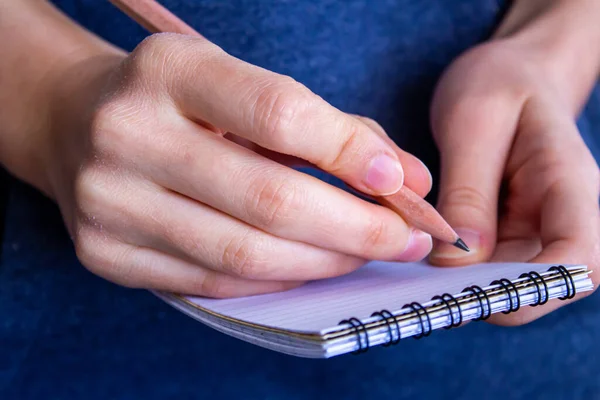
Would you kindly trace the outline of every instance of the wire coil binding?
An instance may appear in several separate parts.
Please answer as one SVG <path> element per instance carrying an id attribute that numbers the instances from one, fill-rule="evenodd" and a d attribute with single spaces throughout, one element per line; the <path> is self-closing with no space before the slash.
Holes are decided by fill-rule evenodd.
<path id="1" fill-rule="evenodd" d="M 377 316 L 380 317 L 382 321 L 385 321 L 390 339 L 382 345 L 385 347 L 392 345 L 396 345 L 400 342 L 401 338 L 401 333 L 400 326 L 395 316 L 389 311 L 384 309 L 378 312 L 375 312 L 370 316 L 373 317 Z M 395 327 L 396 337 L 394 337 L 392 325 L 391 321 L 393 321 Z"/>
<path id="2" fill-rule="evenodd" d="M 561 300 L 565 300 L 574 298 L 576 294 L 576 290 L 572 275 L 570 273 L 562 264 L 558 266 L 554 266 L 549 269 L 551 271 L 557 271 L 560 273 L 564 280 L 567 288 L 567 292 L 565 296 L 558 298 Z"/>
<path id="3" fill-rule="evenodd" d="M 409 308 L 414 312 L 415 312 L 419 319 L 420 327 L 420 334 L 414 335 L 414 339 L 421 339 L 422 337 L 426 337 L 430 335 L 432 331 L 432 325 L 429 313 L 420 303 L 416 302 L 412 302 L 412 303 L 404 305 L 402 309 Z M 426 318 L 427 324 L 425 326 L 425 319 L 422 318 Z"/>
<path id="4" fill-rule="evenodd" d="M 479 302 L 479 306 L 481 310 L 480 316 L 472 320 L 475 321 L 485 320 L 490 317 L 492 313 L 492 309 L 490 300 L 486 292 L 480 287 L 476 285 L 474 285 L 464 289 L 463 292 L 469 292 L 473 294 L 477 297 L 477 301 Z M 484 306 L 484 300 L 487 306 L 487 312 Z"/>
<path id="5" fill-rule="evenodd" d="M 431 301 L 436 301 L 435 306 L 442 306 L 447 309 L 450 322 L 444 329 L 450 329 L 460 326 L 463 321 L 463 311 L 457 298 L 448 293 L 431 297 Z M 379 317 L 385 324 L 389 338 L 382 346 L 386 347 L 398 344 L 402 338 L 401 327 L 398 316 L 386 309 L 372 313 L 370 317 Z M 420 329 L 418 334 L 412 336 L 415 340 L 428 336 L 434 331 L 429 309 L 418 302 L 413 302 L 403 306 L 402 309 L 407 309 L 418 318 Z M 352 353 L 354 354 L 366 353 L 370 347 L 369 332 L 365 324 L 357 318 L 353 317 L 340 321 L 340 325 L 349 324 L 355 337 L 359 348 Z M 469 293 L 478 301 L 481 313 L 474 321 L 488 320 L 492 313 L 491 301 L 488 292 L 476 285 L 472 285 L 463 289 L 462 293 Z M 536 271 L 520 274 L 519 279 L 525 278 L 535 286 L 537 294 L 536 301 L 529 306 L 533 307 L 546 304 L 549 299 L 549 290 L 545 279 Z M 513 282 L 505 278 L 492 281 L 489 285 L 498 285 L 508 295 L 509 309 L 501 312 L 507 314 L 518 311 L 521 307 L 521 302 L 519 290 Z M 572 299 L 576 294 L 576 289 L 573 277 L 568 269 L 562 265 L 549 267 L 548 271 L 556 271 L 564 281 L 566 288 L 566 294 L 558 299 L 563 300 Z"/>
<path id="6" fill-rule="evenodd" d="M 352 353 L 358 354 L 367 352 L 370 346 L 368 332 L 364 324 L 358 318 L 353 317 L 346 320 L 340 321 L 340 325 L 344 324 L 348 324 L 352 326 L 356 335 L 359 348 Z M 365 332 L 364 333 L 364 339 L 365 343 L 363 346 L 362 334 L 361 336 L 361 331 Z"/>
<path id="7" fill-rule="evenodd" d="M 449 326 L 443 328 L 447 330 L 457 327 L 461 325 L 463 321 L 462 311 L 459 304 L 457 299 L 453 296 L 447 293 L 442 294 L 444 295 L 439 296 L 435 296 L 431 299 L 434 301 L 437 300 L 442 303 L 447 307 L 451 322 Z M 458 315 L 456 322 L 454 316 L 454 311 L 452 307 L 449 302 L 452 301 L 456 307 Z"/>
<path id="8" fill-rule="evenodd" d="M 491 282 L 491 285 L 500 285 L 506 292 L 508 296 L 509 304 L 509 309 L 501 313 L 506 314 L 520 310 L 520 301 L 519 292 L 517 288 L 514 283 L 509 280 L 503 277 L 502 279 Z M 517 301 L 513 302 L 513 295 L 512 291 L 514 291 L 516 296 L 516 300 Z"/>
<path id="9" fill-rule="evenodd" d="M 545 281 L 540 274 L 534 271 L 530 271 L 529 273 L 524 273 L 519 276 L 519 278 L 528 278 L 535 284 L 537 291 L 537 301 L 529 306 L 534 307 L 541 305 L 546 304 L 549 298 L 548 291 L 548 287 Z M 540 282 L 543 286 L 543 292 L 541 289 Z"/>

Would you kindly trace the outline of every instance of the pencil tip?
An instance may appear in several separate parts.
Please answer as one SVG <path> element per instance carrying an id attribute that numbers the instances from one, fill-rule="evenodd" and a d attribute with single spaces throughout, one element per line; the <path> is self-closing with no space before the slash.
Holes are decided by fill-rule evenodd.
<path id="1" fill-rule="evenodd" d="M 470 250 L 463 240 L 460 238 L 458 238 L 454 245 L 456 247 L 467 252 L 471 251 Z"/>

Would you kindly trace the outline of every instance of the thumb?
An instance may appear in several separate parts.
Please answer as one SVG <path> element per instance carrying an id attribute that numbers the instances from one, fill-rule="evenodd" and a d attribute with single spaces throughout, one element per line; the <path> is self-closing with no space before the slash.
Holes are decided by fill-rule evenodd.
<path id="1" fill-rule="evenodd" d="M 440 213 L 455 230 L 460 238 L 466 243 L 471 251 L 465 252 L 447 243 L 436 242 L 430 256 L 430 263 L 438 265 L 459 265 L 482 262 L 490 258 L 496 244 L 497 222 L 498 188 L 500 183 L 499 172 L 489 163 L 489 159 L 479 152 L 462 153 L 457 151 L 453 151 L 442 158 L 442 170 L 437 208 Z"/>
<path id="2" fill-rule="evenodd" d="M 484 103 L 469 109 L 451 107 L 434 109 L 432 127 L 440 151 L 441 163 L 441 173 L 437 208 L 440 213 L 470 248 L 470 252 L 465 252 L 451 245 L 439 242 L 435 242 L 429 260 L 433 265 L 454 266 L 487 261 L 493 253 L 496 243 L 498 219 L 498 199 L 507 156 L 515 127 L 514 118 L 507 117 L 511 113 L 497 113 L 498 107 L 490 107 Z"/>

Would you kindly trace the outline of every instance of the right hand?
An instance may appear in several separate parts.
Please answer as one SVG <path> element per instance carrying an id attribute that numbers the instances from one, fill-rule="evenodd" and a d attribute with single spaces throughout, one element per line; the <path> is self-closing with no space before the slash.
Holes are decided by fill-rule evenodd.
<path id="1" fill-rule="evenodd" d="M 431 248 L 431 237 L 410 227 L 393 211 L 366 201 L 289 167 L 290 162 L 302 160 L 332 174 L 370 196 L 396 192 L 403 183 L 422 196 L 430 190 L 430 174 L 419 160 L 396 147 L 375 122 L 340 112 L 296 81 L 235 59 L 204 39 L 168 34 L 152 35 L 104 76 L 108 76 L 92 96 L 93 85 L 78 85 L 90 98 L 76 114 L 64 104 L 62 112 L 71 116 L 54 125 L 46 160 L 53 196 L 59 205 L 80 260 L 91 272 L 122 285 L 212 297 L 229 297 L 285 290 L 307 281 L 349 273 L 371 259 L 409 261 L 425 258 Z"/>

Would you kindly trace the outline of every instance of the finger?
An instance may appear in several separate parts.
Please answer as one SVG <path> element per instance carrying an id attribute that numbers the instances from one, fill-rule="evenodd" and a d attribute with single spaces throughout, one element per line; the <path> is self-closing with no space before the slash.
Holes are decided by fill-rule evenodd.
<path id="1" fill-rule="evenodd" d="M 441 153 L 441 177 L 438 204 L 438 210 L 470 248 L 468 253 L 443 243 L 435 243 L 429 262 L 439 265 L 459 265 L 484 261 L 488 259 L 493 252 L 496 241 L 498 200 L 500 186 L 512 135 L 516 127 L 519 111 L 513 104 L 493 97 L 473 98 L 467 97 L 460 102 L 438 100 L 437 111 L 434 106 L 433 129 Z"/>
<path id="2" fill-rule="evenodd" d="M 284 165 L 294 168 L 308 167 L 309 168 L 315 168 L 317 167 L 307 161 L 300 158 L 280 153 L 267 149 L 252 142 L 242 137 L 229 133 L 223 136 L 231 141 L 247 148 L 262 156 Z"/>
<path id="3" fill-rule="evenodd" d="M 575 123 L 571 117 L 547 104 L 529 102 L 526 124 L 544 133 L 545 142 L 541 143 L 538 135 L 533 134 L 523 138 L 522 148 L 529 146 L 543 156 L 531 161 L 528 168 L 521 166 L 528 160 L 517 160 L 516 164 L 522 172 L 530 174 L 525 179 L 544 189 L 543 200 L 541 205 L 539 227 L 542 251 L 530 260 L 531 262 L 549 264 L 585 264 L 594 271 L 600 263 L 600 210 L 598 203 L 600 192 L 600 174 L 596 163 L 583 141 Z M 534 320 L 545 314 L 590 294 L 587 292 L 565 301 L 553 300 L 543 307 L 522 309 L 518 313 L 493 317 L 490 322 L 502 325 L 520 325 Z M 591 277 L 596 286 L 600 281 L 600 275 L 592 272 Z M 535 151 L 526 151 L 525 154 L 531 154 Z"/>
<path id="4" fill-rule="evenodd" d="M 396 152 L 404 171 L 404 184 L 414 192 L 424 198 L 430 192 L 432 185 L 432 176 L 429 170 L 422 161 L 413 155 L 399 148 L 396 144 L 387 134 L 383 128 L 375 121 L 367 117 L 356 115 L 352 115 L 357 119 L 367 125 L 374 132 L 382 138 Z"/>
<path id="5" fill-rule="evenodd" d="M 140 212 L 130 213 L 128 217 L 133 226 L 143 227 L 143 229 L 134 231 L 123 239 L 131 240 L 159 250 L 166 253 L 225 274 L 251 280 L 300 281 L 322 279 L 346 274 L 362 266 L 366 260 L 302 243 L 276 237 L 253 227 L 200 203 L 174 193 L 165 193 L 156 196 L 152 206 Z"/>
<path id="6" fill-rule="evenodd" d="M 346 274 L 355 270 L 366 263 L 364 259 L 302 243 L 279 238 L 254 228 L 225 214 L 181 196 L 171 194 L 161 199 L 156 198 L 156 210 L 147 210 L 154 215 L 155 224 L 146 224 L 145 235 L 142 242 L 173 255 L 195 262 L 221 272 L 247 279 L 270 280 L 284 281 L 289 280 L 302 281 L 329 278 Z M 416 261 L 421 259 L 431 250 L 431 238 L 424 233 L 416 232 L 411 237 L 413 244 L 399 257 L 401 261 Z M 146 214 L 135 215 L 133 219 L 141 222 L 150 220 Z M 172 212 L 161 213 L 167 202 Z M 163 227 L 177 227 L 166 231 Z"/>
<path id="7" fill-rule="evenodd" d="M 537 233 L 523 237 L 520 235 L 511 239 L 505 240 L 499 239 L 494 252 L 489 261 L 492 262 L 527 262 L 537 256 L 542 250 L 542 245 Z M 502 226 L 499 229 L 499 234 L 502 235 Z"/>
<path id="8" fill-rule="evenodd" d="M 600 239 L 600 215 L 598 205 L 598 195 L 594 196 L 589 194 L 588 188 L 597 186 L 592 179 L 586 179 L 581 175 L 578 180 L 568 179 L 557 183 L 551 187 L 542 206 L 541 215 L 541 226 L 542 252 L 531 260 L 530 262 L 556 265 L 561 264 L 578 264 L 587 265 L 593 271 L 600 263 L 600 251 L 599 247 Z M 532 321 L 558 308 L 587 296 L 591 292 L 585 292 L 569 300 L 551 300 L 545 306 L 536 308 L 528 307 L 510 315 L 493 316 L 489 321 L 494 324 L 511 326 L 524 324 Z M 600 280 L 597 273 L 592 273 L 591 278 L 597 286 Z"/>
<path id="9" fill-rule="evenodd" d="M 238 297 L 284 291 L 300 286 L 304 282 L 284 281 L 286 282 L 249 280 L 232 276 L 199 266 L 148 248 L 133 246 L 113 240 L 109 240 L 93 235 L 88 235 L 86 240 L 80 243 L 78 247 L 78 256 L 82 263 L 93 273 L 112 282 L 126 287 L 165 291 L 180 294 L 219 298 Z"/>
<path id="10" fill-rule="evenodd" d="M 390 209 L 366 202 L 318 179 L 274 162 L 220 137 L 200 130 L 188 121 L 183 119 L 158 128 L 163 132 L 175 131 L 164 135 L 170 139 L 160 142 L 147 142 L 144 151 L 130 155 L 129 160 L 134 162 L 144 175 L 149 176 L 159 185 L 196 200 L 259 229 L 278 237 L 366 259 L 392 260 L 400 258 L 409 248 L 411 229 L 402 218 Z"/>
<path id="11" fill-rule="evenodd" d="M 154 36 L 138 47 L 137 53 L 133 58 L 145 64 L 145 69 L 162 75 L 162 86 L 168 93 L 183 114 L 193 120 L 201 120 L 245 138 L 267 149 L 301 158 L 334 175 L 365 193 L 380 195 L 396 193 L 402 185 L 404 173 L 397 156 L 387 143 L 364 124 L 347 114 L 336 109 L 302 85 L 292 79 L 249 64 L 230 56 L 208 42 L 202 39 L 163 34 Z"/>
<path id="12" fill-rule="evenodd" d="M 120 241 L 158 250 L 191 263 L 244 279 L 265 280 L 308 280 L 328 278 L 345 274 L 358 268 L 365 263 L 364 259 L 300 242 L 280 238 L 248 225 L 232 217 L 189 198 L 153 185 L 127 184 L 130 180 L 123 176 L 96 177 L 104 184 L 95 184 L 93 192 L 85 194 L 85 214 L 94 216 L 89 223 L 95 227 L 95 221 L 102 221 L 102 232 Z M 431 239 L 421 232 L 413 232 L 408 240 L 407 250 L 399 257 L 400 261 L 414 261 L 425 256 L 431 247 Z"/>
<path id="13" fill-rule="evenodd" d="M 542 212 L 542 240 L 543 251 L 530 262 L 555 265 L 562 264 L 578 264 L 587 265 L 593 270 L 600 262 L 598 245 L 600 238 L 597 231 L 600 224 L 597 201 L 582 201 L 581 192 L 574 192 L 566 185 L 558 185 L 548 193 L 548 201 L 544 204 Z M 497 315 L 490 318 L 489 322 L 497 325 L 514 326 L 528 323 L 563 306 L 578 300 L 590 294 L 590 291 L 577 295 L 571 300 L 552 300 L 542 307 L 536 308 L 525 308 L 508 315 Z M 595 284 L 599 284 L 597 274 L 592 273 L 591 277 Z M 566 193 L 570 190 L 571 194 Z"/>

